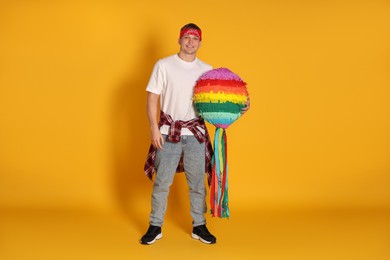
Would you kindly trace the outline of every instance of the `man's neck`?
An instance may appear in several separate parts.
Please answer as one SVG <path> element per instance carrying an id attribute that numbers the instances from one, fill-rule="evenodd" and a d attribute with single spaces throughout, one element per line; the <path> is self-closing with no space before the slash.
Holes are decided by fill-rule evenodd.
<path id="1" fill-rule="evenodd" d="M 187 62 L 191 62 L 195 60 L 196 58 L 196 54 L 186 54 L 182 52 L 179 52 L 178 54 L 179 58 L 180 58 L 185 61 Z"/>

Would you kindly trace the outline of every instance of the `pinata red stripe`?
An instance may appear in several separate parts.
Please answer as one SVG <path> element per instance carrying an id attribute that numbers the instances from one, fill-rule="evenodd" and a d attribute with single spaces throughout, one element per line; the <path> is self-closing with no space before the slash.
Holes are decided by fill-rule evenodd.
<path id="1" fill-rule="evenodd" d="M 247 85 L 245 82 L 237 80 L 218 79 L 202 79 L 198 80 L 196 85 L 200 87 L 209 85 L 214 86 L 220 85 L 227 86 L 239 87 L 243 87 Z"/>

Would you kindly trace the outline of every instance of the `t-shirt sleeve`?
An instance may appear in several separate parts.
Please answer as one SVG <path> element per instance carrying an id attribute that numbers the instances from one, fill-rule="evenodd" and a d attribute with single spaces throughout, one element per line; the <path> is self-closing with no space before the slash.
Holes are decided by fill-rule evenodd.
<path id="1" fill-rule="evenodd" d="M 157 62 L 154 67 L 148 84 L 146 88 L 146 91 L 151 92 L 157 94 L 161 94 L 162 91 L 164 86 L 164 77 L 162 69 L 160 62 Z"/>

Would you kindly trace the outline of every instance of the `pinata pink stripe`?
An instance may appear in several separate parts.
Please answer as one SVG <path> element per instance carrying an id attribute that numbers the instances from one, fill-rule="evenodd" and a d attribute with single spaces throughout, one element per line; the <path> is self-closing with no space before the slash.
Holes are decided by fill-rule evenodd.
<path id="1" fill-rule="evenodd" d="M 220 127 L 221 128 L 226 129 L 231 125 L 229 124 L 215 124 L 216 127 Z"/>
<path id="2" fill-rule="evenodd" d="M 233 73 L 233 72 L 226 68 L 218 68 L 209 71 L 203 74 L 200 78 L 200 80 L 207 79 L 214 79 L 229 80 L 233 80 L 242 81 L 242 79 L 237 75 Z"/>

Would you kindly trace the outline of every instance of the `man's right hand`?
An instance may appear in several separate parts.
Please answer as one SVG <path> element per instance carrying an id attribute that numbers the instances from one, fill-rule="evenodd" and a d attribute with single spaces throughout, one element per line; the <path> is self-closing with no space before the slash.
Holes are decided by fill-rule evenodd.
<path id="1" fill-rule="evenodd" d="M 164 141 L 164 139 L 159 129 L 157 128 L 156 128 L 152 130 L 151 135 L 151 141 L 153 146 L 159 149 L 163 149 Z"/>

